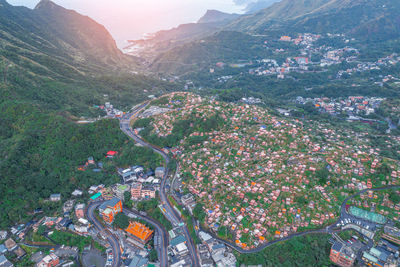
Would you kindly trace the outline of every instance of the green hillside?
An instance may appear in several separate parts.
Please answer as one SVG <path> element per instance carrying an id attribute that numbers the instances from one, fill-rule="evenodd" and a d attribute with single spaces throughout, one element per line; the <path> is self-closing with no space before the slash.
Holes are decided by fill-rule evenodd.
<path id="1" fill-rule="evenodd" d="M 256 39 L 276 40 L 283 35 L 296 36 L 301 33 L 327 34 L 325 33 L 343 34 L 349 38 L 354 38 L 359 41 L 357 49 L 367 44 L 371 50 L 379 50 L 400 37 L 399 11 L 400 2 L 392 0 L 380 0 L 376 1 L 358 0 L 354 1 L 344 0 L 284 0 L 254 14 L 241 16 L 225 27 L 222 31 L 202 40 L 194 41 L 161 53 L 155 58 L 151 65 L 154 70 L 167 72 L 181 75 L 189 72 L 198 71 L 207 66 L 211 66 L 219 60 L 223 61 L 228 59 L 232 62 L 240 60 L 254 60 L 256 54 L 260 59 L 268 53 L 259 48 L 264 44 L 260 41 L 255 44 Z M 231 39 L 227 40 L 225 32 L 229 32 Z M 383 49 L 381 55 L 385 55 Z M 285 48 L 284 43 L 281 48 Z"/>
<path id="2" fill-rule="evenodd" d="M 123 135 L 116 120 L 102 120 L 92 124 L 78 125 L 75 121 L 82 116 L 92 118 L 105 114 L 92 106 L 110 102 L 120 109 L 128 109 L 140 102 L 147 99 L 150 94 L 160 94 L 174 89 L 176 85 L 148 76 L 132 73 L 141 71 L 141 60 L 122 54 L 117 48 L 113 39 L 103 26 L 89 18 L 56 5 L 49 1 L 41 1 L 35 9 L 10 6 L 5 0 L 0 0 L 0 118 L 0 208 L 4 211 L 0 216 L 0 228 L 19 222 L 25 222 L 33 217 L 33 210 L 41 207 L 46 214 L 51 215 L 60 203 L 52 204 L 44 200 L 52 193 L 61 193 L 63 197 L 68 197 L 75 188 L 85 189 L 94 184 L 118 182 L 114 168 L 127 162 L 138 161 L 137 154 L 147 155 L 140 164 L 156 167 L 155 161 L 157 157 L 150 151 L 140 151 Z M 78 166 L 84 164 L 91 155 L 97 161 L 104 161 L 104 169 L 98 173 L 89 169 L 85 172 L 77 170 Z M 105 153 L 109 150 L 118 150 L 121 156 L 114 161 L 105 161 Z"/>

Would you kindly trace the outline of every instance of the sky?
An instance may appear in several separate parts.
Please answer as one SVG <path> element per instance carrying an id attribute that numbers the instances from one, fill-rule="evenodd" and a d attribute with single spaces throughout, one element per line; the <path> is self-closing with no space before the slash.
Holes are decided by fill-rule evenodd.
<path id="1" fill-rule="evenodd" d="M 106 27 L 122 49 L 127 39 L 140 39 L 144 34 L 172 28 L 184 23 L 196 22 L 205 13 L 207 9 L 214 9 L 230 13 L 241 13 L 247 3 L 255 0 L 54 0 L 52 1 L 66 8 L 75 10 L 81 14 L 89 16 Z M 40 0 L 7 0 L 9 4 L 20 6 L 26 6 L 32 9 Z"/>

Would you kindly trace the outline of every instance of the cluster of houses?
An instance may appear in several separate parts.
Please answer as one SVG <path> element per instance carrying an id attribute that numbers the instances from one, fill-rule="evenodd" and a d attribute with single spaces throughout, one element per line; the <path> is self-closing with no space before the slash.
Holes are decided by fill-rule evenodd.
<path id="1" fill-rule="evenodd" d="M 0 245 L 0 266 L 5 267 L 10 267 L 15 266 L 6 258 L 9 257 L 14 257 L 18 259 L 20 259 L 26 255 L 26 253 L 15 241 L 11 236 L 7 239 L 7 232 L 3 232 L 1 237 L 0 235 L 1 240 L 2 240 L 6 239 L 4 243 Z"/>
<path id="2" fill-rule="evenodd" d="M 398 183 L 398 179 L 389 176 L 382 181 L 374 181 L 374 185 L 365 176 L 376 172 L 382 161 L 378 150 L 369 146 L 367 138 L 359 136 L 355 143 L 353 138 L 358 134 L 350 132 L 342 133 L 332 129 L 325 125 L 311 123 L 306 125 L 299 121 L 278 118 L 270 115 L 268 111 L 256 106 L 223 103 L 187 93 L 187 98 L 180 107 L 171 111 L 154 117 L 153 123 L 158 135 L 163 136 L 170 134 L 175 121 L 184 119 L 193 114 L 205 120 L 217 113 L 226 121 L 222 130 L 210 132 L 195 132 L 191 135 L 207 137 L 202 143 L 177 148 L 181 151 L 178 157 L 181 177 L 186 177 L 185 186 L 204 206 L 207 215 L 206 226 L 215 231 L 222 227 L 231 232 L 237 245 L 246 248 L 251 248 L 273 239 L 284 237 L 296 232 L 332 223 L 338 216 L 338 202 L 356 189 L 362 189 L 374 186 Z M 397 173 L 398 165 L 393 161 L 390 168 Z M 321 178 L 319 173 L 328 173 Z"/>
<path id="3" fill-rule="evenodd" d="M 337 235 L 333 235 L 337 238 L 331 242 L 333 242 L 330 252 L 330 260 L 340 267 L 364 266 L 379 267 L 396 267 L 400 265 L 400 259 L 399 255 L 400 251 L 400 231 L 398 228 L 390 226 L 384 226 L 382 236 L 376 240 L 373 245 L 368 244 L 357 236 L 353 236 L 349 239 L 345 241 L 341 240 Z"/>
<path id="4" fill-rule="evenodd" d="M 300 73 L 309 72 L 309 65 L 318 65 L 321 67 L 326 67 L 334 64 L 338 64 L 345 60 L 348 62 L 354 61 L 359 53 L 357 49 L 347 46 L 343 48 L 336 49 L 325 45 L 317 46 L 314 44 L 323 36 L 319 35 L 307 33 L 303 34 L 299 34 L 295 39 L 289 36 L 282 36 L 278 41 L 290 42 L 298 46 L 299 48 L 300 55 L 293 57 L 287 57 L 285 62 L 279 65 L 276 59 L 268 59 L 256 60 L 249 65 L 256 66 L 249 70 L 249 74 L 254 75 L 277 75 L 277 79 L 284 79 L 286 74 L 293 72 L 302 72 Z M 320 55 L 321 59 L 317 62 L 311 62 L 311 55 Z M 279 48 L 274 51 L 274 54 L 281 55 L 286 49 Z M 349 40 L 343 38 L 343 44 L 348 43 Z M 268 41 L 264 42 L 267 46 Z"/>
<path id="5" fill-rule="evenodd" d="M 151 198 L 155 198 L 157 192 L 160 188 L 160 184 L 163 177 L 165 173 L 165 167 L 156 167 L 155 171 L 151 170 L 145 172 L 143 166 L 134 166 L 124 169 L 119 169 L 118 172 L 124 183 L 124 185 L 116 185 L 115 192 L 122 200 L 124 191 L 130 191 L 133 200 L 147 199 Z"/>
<path id="6" fill-rule="evenodd" d="M 294 71 L 305 72 L 309 70 L 307 65 L 311 62 L 308 56 L 299 56 L 297 57 L 288 57 L 285 62 L 279 65 L 276 60 L 272 59 L 264 59 L 255 61 L 258 67 L 249 69 L 249 74 L 261 76 L 262 75 L 279 75 L 276 77 L 282 79 L 286 77 L 284 75 Z"/>
<path id="7" fill-rule="evenodd" d="M 199 231 L 199 237 L 202 242 L 201 244 L 197 245 L 197 247 L 201 262 L 202 266 L 209 267 L 215 266 L 222 267 L 227 267 L 236 266 L 236 258 L 232 252 L 232 250 L 225 245 L 218 241 L 206 232 Z"/>
<path id="8" fill-rule="evenodd" d="M 317 34 L 305 33 L 301 34 L 300 33 L 297 37 L 293 38 L 289 36 L 281 36 L 279 40 L 280 41 L 288 42 L 292 42 L 296 45 L 301 45 L 310 48 L 313 44 L 315 42 L 321 38 L 321 35 Z"/>
<path id="9" fill-rule="evenodd" d="M 396 53 L 394 53 L 390 55 L 382 58 L 380 58 L 375 62 L 364 62 L 358 63 L 355 67 L 344 70 L 340 70 L 336 76 L 340 77 L 345 73 L 349 74 L 362 72 L 371 71 L 373 70 L 378 71 L 384 68 L 395 66 L 400 62 L 400 56 Z M 390 81 L 395 81 L 399 82 L 400 80 L 398 78 L 394 77 L 391 75 L 384 76 L 386 77 L 381 76 L 382 80 L 382 84 L 383 83 Z"/>
<path id="10" fill-rule="evenodd" d="M 110 102 L 106 102 L 104 106 L 99 106 L 99 108 L 103 110 L 107 113 L 107 117 L 114 118 L 122 117 L 125 113 L 115 108 Z"/>
<path id="11" fill-rule="evenodd" d="M 394 221 L 400 221 L 400 202 L 397 203 L 392 201 L 389 197 L 390 190 L 385 190 L 387 191 L 382 191 L 378 192 L 368 191 L 360 195 L 355 198 L 351 199 L 350 204 L 361 209 L 376 213 L 386 217 Z M 400 189 L 391 194 L 400 194 Z M 393 174 L 397 176 L 397 172 Z"/>
<path id="12" fill-rule="evenodd" d="M 211 267 L 215 266 L 222 267 L 229 267 L 236 266 L 236 258 L 232 252 L 232 250 L 205 232 L 199 231 L 198 235 L 200 239 L 201 243 L 197 245 L 197 251 L 199 255 L 200 261 L 201 266 L 206 267 Z M 170 259 L 170 266 L 173 267 L 192 266 L 192 264 L 185 238 L 180 227 L 176 227 L 168 232 L 169 236 L 169 243 L 168 252 Z"/>
<path id="13" fill-rule="evenodd" d="M 394 66 L 400 61 L 400 57 L 395 53 L 379 59 L 375 62 L 361 62 L 357 61 L 358 57 L 360 53 L 358 49 L 347 45 L 355 38 L 348 39 L 344 34 L 329 34 L 323 35 L 307 33 L 303 33 L 296 37 L 286 36 L 281 36 L 277 42 L 287 42 L 292 43 L 298 47 L 299 55 L 295 56 L 289 53 L 291 56 L 286 58 L 286 61 L 281 64 L 274 58 L 268 58 L 253 60 L 248 63 L 242 64 L 235 64 L 236 67 L 249 67 L 249 75 L 277 75 L 277 79 L 283 79 L 291 72 L 298 72 L 302 73 L 309 72 L 309 67 L 315 65 L 323 68 L 318 72 L 325 72 L 329 66 L 339 64 L 343 62 L 354 63 L 353 67 L 337 71 L 336 77 L 340 78 L 345 74 L 349 74 L 374 70 L 381 70 L 381 68 Z M 326 38 L 330 39 L 334 38 L 339 39 L 342 47 L 333 47 L 326 45 L 315 45 L 320 38 Z M 389 81 L 400 82 L 397 78 L 387 74 L 381 81 L 375 83 L 382 85 Z M 233 75 L 225 75 L 216 79 L 222 83 L 226 82 L 234 77 Z M 284 53 L 289 52 L 282 48 L 278 47 L 272 52 L 280 57 Z M 269 41 L 264 41 L 264 47 L 269 49 Z M 315 56 L 316 59 L 311 63 L 311 56 Z M 215 71 L 212 67 L 209 72 L 213 73 Z M 223 67 L 225 63 L 220 63 L 219 67 Z"/>
<path id="14" fill-rule="evenodd" d="M 81 171 L 87 171 L 85 170 L 90 169 L 94 172 L 101 172 L 101 171 L 103 167 L 103 163 L 101 162 L 96 163 L 93 157 L 92 156 L 88 158 L 88 159 L 83 165 L 78 167 L 78 170 Z M 106 156 L 108 158 L 110 158 L 114 156 L 115 155 L 114 151 L 109 151 Z"/>
<path id="15" fill-rule="evenodd" d="M 343 113 L 350 114 L 365 115 L 369 115 L 375 113 L 376 109 L 380 106 L 381 102 L 385 100 L 385 98 L 377 97 L 351 96 L 350 97 L 332 98 L 325 97 L 319 98 L 304 98 L 300 96 L 294 101 L 298 104 L 304 105 L 311 102 L 320 112 L 327 113 L 334 115 Z"/>
<path id="16" fill-rule="evenodd" d="M 78 248 L 61 247 L 47 255 L 41 252 L 38 252 L 32 255 L 27 255 L 26 251 L 16 242 L 21 242 L 25 240 L 29 231 L 37 232 L 40 226 L 44 226 L 48 229 L 52 228 L 56 230 L 73 232 L 79 235 L 87 236 L 92 225 L 84 218 L 85 204 L 77 203 L 73 197 L 82 196 L 82 191 L 77 189 L 72 196 L 72 198 L 63 203 L 63 212 L 62 216 L 51 217 L 45 216 L 36 221 L 31 221 L 25 224 L 21 224 L 10 228 L 9 231 L 0 231 L 0 240 L 5 240 L 4 244 L 0 244 L 0 266 L 8 267 L 14 265 L 5 257 L 14 254 L 13 258 L 18 261 L 25 257 L 30 256 L 30 260 L 34 262 L 34 266 L 40 267 L 57 266 L 69 266 L 73 264 L 70 258 L 74 258 L 78 252 Z M 61 201 L 61 194 L 53 194 L 50 198 L 51 201 Z M 40 209 L 34 212 L 38 214 L 42 212 Z M 37 244 L 33 241 L 26 241 L 29 243 Z"/>

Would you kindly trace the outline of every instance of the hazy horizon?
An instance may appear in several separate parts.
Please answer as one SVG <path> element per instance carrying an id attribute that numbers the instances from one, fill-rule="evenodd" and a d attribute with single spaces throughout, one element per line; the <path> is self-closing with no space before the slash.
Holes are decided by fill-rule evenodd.
<path id="1" fill-rule="evenodd" d="M 172 28 L 184 23 L 196 22 L 209 8 L 231 13 L 241 13 L 246 3 L 252 2 L 254 0 L 220 0 L 216 1 L 208 0 L 172 0 L 168 1 L 152 0 L 115 0 L 111 2 L 106 0 L 54 0 L 52 1 L 68 9 L 72 9 L 82 14 L 90 17 L 106 27 L 112 35 L 121 49 L 124 45 L 126 40 L 131 39 L 140 39 L 144 34 Z M 6 0 L 11 4 L 15 6 L 25 6 L 31 8 L 35 7 L 39 0 Z"/>

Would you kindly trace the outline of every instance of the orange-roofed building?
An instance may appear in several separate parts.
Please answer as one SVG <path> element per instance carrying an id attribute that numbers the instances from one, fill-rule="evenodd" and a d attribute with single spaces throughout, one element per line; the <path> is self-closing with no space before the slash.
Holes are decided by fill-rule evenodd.
<path id="1" fill-rule="evenodd" d="M 143 244 L 147 243 L 151 238 L 153 233 L 153 230 L 150 229 L 144 225 L 138 222 L 130 222 L 129 226 L 125 230 L 125 231 L 133 236 L 135 240 L 136 240 Z"/>
<path id="2" fill-rule="evenodd" d="M 119 213 L 122 212 L 122 203 L 120 199 L 116 198 L 112 198 L 112 199 L 105 202 L 99 207 L 100 214 L 102 215 L 104 221 L 110 224 L 114 221 L 114 217 Z"/>

